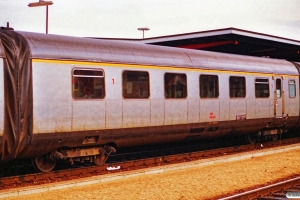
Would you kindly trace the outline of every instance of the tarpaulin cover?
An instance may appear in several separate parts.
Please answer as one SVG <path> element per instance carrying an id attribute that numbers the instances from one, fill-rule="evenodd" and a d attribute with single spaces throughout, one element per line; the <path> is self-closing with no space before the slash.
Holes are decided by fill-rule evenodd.
<path id="1" fill-rule="evenodd" d="M 1 154 L 1 161 L 7 161 L 16 158 L 25 151 L 30 142 L 32 134 L 32 85 L 31 76 L 30 51 L 26 42 L 19 34 L 13 31 L 5 30 L 1 30 L 0 37 L 2 45 L 4 49 L 5 56 L 4 63 L 4 131 L 2 139 Z"/>

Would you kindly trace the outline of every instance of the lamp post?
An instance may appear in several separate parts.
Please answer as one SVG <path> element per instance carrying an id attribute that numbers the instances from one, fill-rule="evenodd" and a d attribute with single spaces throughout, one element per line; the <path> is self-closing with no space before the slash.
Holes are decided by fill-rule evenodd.
<path id="1" fill-rule="evenodd" d="M 145 28 L 147 27 L 143 28 L 139 28 L 136 30 L 143 31 L 143 40 L 144 38 L 144 31 L 147 31 L 151 29 L 149 28 Z"/>
<path id="2" fill-rule="evenodd" d="M 31 7 L 46 6 L 46 34 L 48 34 L 48 6 L 53 4 L 53 2 L 51 1 L 38 0 L 40 1 L 38 2 L 29 3 L 28 6 Z"/>

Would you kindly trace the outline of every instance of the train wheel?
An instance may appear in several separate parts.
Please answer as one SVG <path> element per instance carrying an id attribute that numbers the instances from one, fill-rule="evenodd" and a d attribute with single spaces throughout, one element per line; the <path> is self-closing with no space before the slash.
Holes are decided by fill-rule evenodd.
<path id="1" fill-rule="evenodd" d="M 258 139 L 256 134 L 254 133 L 250 134 L 247 134 L 246 137 L 247 142 L 251 143 L 249 144 L 254 144 L 257 140 Z"/>
<path id="2" fill-rule="evenodd" d="M 33 158 L 32 161 L 34 167 L 37 171 L 44 172 L 48 172 L 52 170 L 54 170 L 52 169 L 56 166 L 56 162 L 54 159 L 54 161 L 50 159 L 50 154 L 46 154 L 38 157 Z"/>
<path id="3" fill-rule="evenodd" d="M 106 161 L 108 159 L 108 155 L 106 154 L 98 154 L 100 155 L 96 155 L 93 161 L 95 163 L 93 164 L 99 165 L 103 165 Z"/>

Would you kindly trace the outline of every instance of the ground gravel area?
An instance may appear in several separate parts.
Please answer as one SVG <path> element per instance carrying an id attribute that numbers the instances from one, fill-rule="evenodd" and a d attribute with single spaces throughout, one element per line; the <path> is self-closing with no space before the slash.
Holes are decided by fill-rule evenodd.
<path id="1" fill-rule="evenodd" d="M 63 199 L 80 200 L 84 199 L 91 200 L 99 199 L 108 200 L 127 200 L 131 199 L 135 200 L 191 200 L 214 199 L 231 194 L 276 182 L 289 177 L 297 177 L 300 173 L 300 150 L 291 150 L 286 152 L 260 157 L 256 157 L 246 160 L 215 164 L 200 167 L 174 171 L 128 178 L 109 182 L 73 188 L 58 190 L 49 192 L 10 198 L 5 198 L 9 200 L 42 200 L 59 200 Z"/>

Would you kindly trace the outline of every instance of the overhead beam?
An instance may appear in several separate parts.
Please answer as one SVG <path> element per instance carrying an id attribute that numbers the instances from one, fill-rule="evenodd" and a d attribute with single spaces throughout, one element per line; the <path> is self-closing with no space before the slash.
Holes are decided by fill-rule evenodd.
<path id="1" fill-rule="evenodd" d="M 195 49 L 203 49 L 213 47 L 225 45 L 231 44 L 238 45 L 238 41 L 234 40 L 228 40 L 224 41 L 210 42 L 206 43 L 192 44 L 186 45 L 176 46 L 180 48 Z"/>

